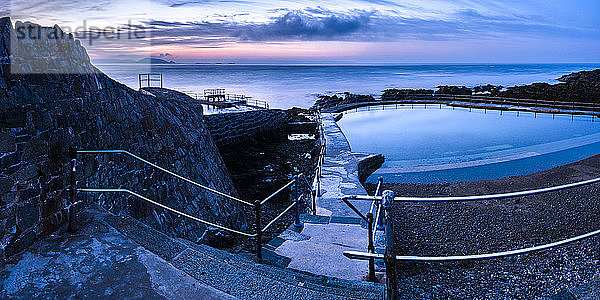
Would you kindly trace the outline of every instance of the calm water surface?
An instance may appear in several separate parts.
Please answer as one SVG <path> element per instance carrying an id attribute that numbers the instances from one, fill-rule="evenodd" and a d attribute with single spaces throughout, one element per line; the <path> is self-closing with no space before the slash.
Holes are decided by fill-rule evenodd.
<path id="1" fill-rule="evenodd" d="M 568 163 L 574 162 L 600 153 L 600 119 L 587 116 L 578 116 L 524 113 L 458 108 L 429 105 L 427 109 L 422 106 L 400 106 L 398 110 L 392 105 L 381 111 L 381 106 L 346 112 L 339 124 L 349 141 L 354 152 L 381 153 L 387 158 L 385 164 L 369 178 L 368 182 L 376 182 L 379 176 L 383 176 L 386 182 L 452 182 L 494 179 L 537 172 Z"/>
<path id="2" fill-rule="evenodd" d="M 98 67 L 113 78 L 133 88 L 138 89 L 138 74 L 150 72 L 163 73 L 166 87 L 182 91 L 201 92 L 207 88 L 225 88 L 227 92 L 243 94 L 267 101 L 275 108 L 289 108 L 293 106 L 306 107 L 312 106 L 318 94 L 329 94 L 348 91 L 356 93 L 378 95 L 386 88 L 434 88 L 440 85 L 463 85 L 472 86 L 482 84 L 498 84 L 506 86 L 536 82 L 547 82 L 552 83 L 563 74 L 584 70 L 599 68 L 600 64 L 555 64 L 485 65 L 409 65 L 387 66 L 349 66 L 239 65 L 207 65 L 193 64 L 153 65 L 150 71 L 146 65 L 136 64 L 98 65 Z"/>

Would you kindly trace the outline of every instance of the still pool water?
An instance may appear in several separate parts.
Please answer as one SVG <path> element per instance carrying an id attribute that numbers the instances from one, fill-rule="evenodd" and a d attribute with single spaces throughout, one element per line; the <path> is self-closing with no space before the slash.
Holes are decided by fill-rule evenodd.
<path id="1" fill-rule="evenodd" d="M 354 152 L 380 153 L 387 157 L 384 165 L 368 178 L 367 182 L 376 182 L 378 177 L 382 176 L 386 182 L 409 183 L 456 182 L 497 179 L 517 175 L 530 174 L 580 160 L 600 153 L 600 119 L 587 116 L 558 115 L 461 108 L 433 105 L 403 106 L 387 105 L 383 111 L 381 106 L 347 111 L 338 123 L 349 141 Z"/>

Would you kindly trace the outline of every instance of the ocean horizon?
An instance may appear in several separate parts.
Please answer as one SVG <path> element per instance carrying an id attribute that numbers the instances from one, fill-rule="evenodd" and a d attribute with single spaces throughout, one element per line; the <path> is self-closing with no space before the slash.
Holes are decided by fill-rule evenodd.
<path id="1" fill-rule="evenodd" d="M 489 84 L 507 86 L 531 84 L 535 82 L 558 83 L 557 78 L 569 73 L 600 68 L 600 63 L 508 64 L 398 64 L 390 65 L 280 64 L 276 65 L 262 64 L 224 64 L 169 64 L 148 66 L 143 64 L 97 64 L 97 67 L 114 79 L 134 89 L 138 89 L 138 74 L 151 72 L 163 74 L 165 87 L 180 91 L 201 93 L 204 89 L 215 88 L 225 88 L 228 93 L 242 94 L 269 102 L 272 108 L 311 107 L 319 95 L 347 92 L 372 95 L 377 97 L 387 88 L 420 88 L 433 89 L 440 85 L 459 85 L 472 86 Z"/>

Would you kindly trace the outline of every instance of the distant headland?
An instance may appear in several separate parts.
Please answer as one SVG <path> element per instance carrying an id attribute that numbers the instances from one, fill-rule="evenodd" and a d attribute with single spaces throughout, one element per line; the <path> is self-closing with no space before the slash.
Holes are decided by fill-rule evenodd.
<path id="1" fill-rule="evenodd" d="M 169 61 L 159 58 L 152 57 L 149 57 L 138 60 L 128 59 L 121 59 L 105 58 L 93 59 L 94 63 L 99 64 L 178 64 L 174 61 Z"/>

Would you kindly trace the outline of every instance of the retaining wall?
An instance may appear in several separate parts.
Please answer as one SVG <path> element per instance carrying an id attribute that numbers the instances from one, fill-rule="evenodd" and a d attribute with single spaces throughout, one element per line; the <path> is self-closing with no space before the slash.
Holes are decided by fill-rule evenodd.
<path id="1" fill-rule="evenodd" d="M 287 123 L 287 116 L 285 111 L 272 109 L 259 110 L 240 112 L 209 115 L 205 116 L 205 120 L 208 128 L 217 146 L 221 147 L 238 143 L 252 137 L 263 136 L 282 130 Z"/>
<path id="2" fill-rule="evenodd" d="M 46 38 L 22 43 L 15 39 L 10 19 L 3 17 L 0 21 L 0 257 L 10 256 L 30 245 L 37 239 L 52 232 L 65 223 L 68 200 L 67 186 L 69 178 L 68 150 L 71 146 L 86 149 L 121 149 L 129 151 L 208 186 L 231 195 L 237 194 L 226 168 L 204 122 L 202 112 L 182 102 L 169 101 L 130 89 L 114 81 L 92 66 L 84 48 L 74 39 L 57 41 Z M 245 229 L 246 223 L 237 204 L 205 192 L 129 159 L 114 155 L 97 158 L 82 157 L 78 173 L 79 187 L 110 187 L 127 188 L 167 205 L 196 216 L 240 229 Z M 100 204 L 117 214 L 128 214 L 166 233 L 196 241 L 209 237 L 213 230 L 123 195 L 108 195 L 78 194 L 78 200 L 84 200 L 87 205 Z M 48 73 L 38 67 L 46 64 Z M 10 72 L 15 66 L 23 72 Z M 42 28 L 43 33 L 56 28 Z"/>

